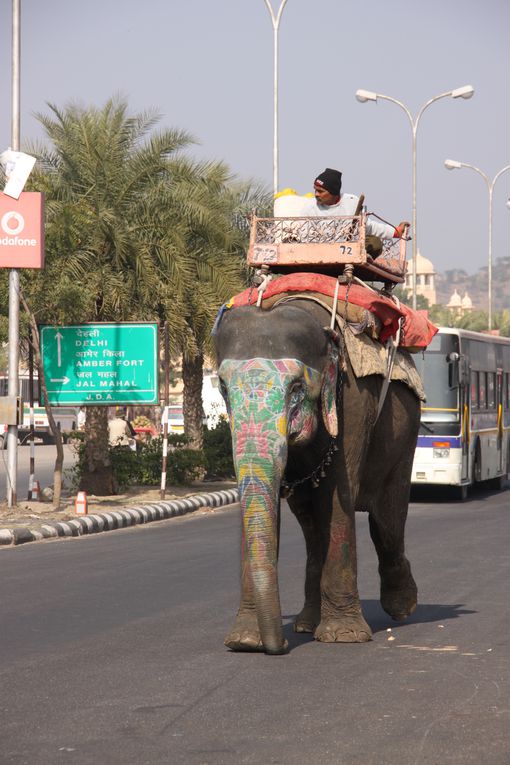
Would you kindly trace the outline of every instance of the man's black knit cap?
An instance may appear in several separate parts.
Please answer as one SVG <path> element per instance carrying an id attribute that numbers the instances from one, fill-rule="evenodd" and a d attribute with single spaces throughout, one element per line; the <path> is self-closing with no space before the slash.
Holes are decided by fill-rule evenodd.
<path id="1" fill-rule="evenodd" d="M 327 167 L 325 171 L 318 175 L 314 182 L 314 185 L 325 189 L 332 194 L 336 196 L 340 196 L 342 172 Z"/>

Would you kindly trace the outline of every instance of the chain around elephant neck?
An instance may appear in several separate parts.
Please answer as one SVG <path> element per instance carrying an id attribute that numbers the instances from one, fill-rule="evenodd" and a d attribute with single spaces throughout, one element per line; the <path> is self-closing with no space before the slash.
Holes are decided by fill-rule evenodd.
<path id="1" fill-rule="evenodd" d="M 310 473 L 306 476 L 289 482 L 284 478 L 281 483 L 280 495 L 285 498 L 290 496 L 297 487 L 311 480 L 313 488 L 318 488 L 320 482 L 326 475 L 326 469 L 331 463 L 333 458 L 333 454 L 338 451 L 337 441 L 337 437 L 330 437 L 330 442 L 327 450 L 318 466 Z"/>
<path id="2" fill-rule="evenodd" d="M 290 496 L 297 487 L 302 485 L 311 480 L 313 488 L 318 488 L 322 479 L 326 477 L 326 469 L 331 464 L 334 453 L 338 451 L 337 440 L 338 436 L 331 436 L 328 448 L 321 461 L 314 470 L 304 477 L 291 481 L 287 481 L 285 477 L 282 479 L 280 491 L 281 496 L 285 498 Z M 342 372 L 339 370 L 336 393 L 336 403 L 337 409 L 341 397 L 342 383 Z"/>

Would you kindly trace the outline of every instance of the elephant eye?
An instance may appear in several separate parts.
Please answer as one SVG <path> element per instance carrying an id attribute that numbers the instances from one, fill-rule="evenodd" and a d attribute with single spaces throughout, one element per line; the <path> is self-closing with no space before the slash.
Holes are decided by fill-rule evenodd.
<path id="1" fill-rule="evenodd" d="M 304 398 L 305 394 L 305 386 L 303 380 L 298 380 L 293 382 L 289 388 L 289 406 L 295 406 L 300 403 L 301 403 Z"/>

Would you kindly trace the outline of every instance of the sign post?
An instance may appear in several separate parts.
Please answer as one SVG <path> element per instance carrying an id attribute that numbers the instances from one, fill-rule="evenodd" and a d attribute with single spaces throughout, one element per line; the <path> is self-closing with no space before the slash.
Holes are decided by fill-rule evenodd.
<path id="1" fill-rule="evenodd" d="M 19 396 L 19 299 L 20 279 L 19 270 L 13 267 L 9 274 L 9 326 L 8 331 L 9 353 L 8 380 L 8 393 L 12 396 Z M 11 90 L 11 145 L 13 150 L 18 151 L 20 147 L 20 53 L 21 31 L 21 0 L 12 0 L 12 67 Z M 7 503 L 9 508 L 16 506 L 17 502 L 17 452 L 18 430 L 17 425 L 9 425 L 7 437 Z"/>
<path id="2" fill-rule="evenodd" d="M 150 323 L 100 323 L 96 324 L 72 325 L 58 327 L 46 325 L 40 327 L 41 354 L 46 382 L 49 403 L 53 405 L 75 405 L 158 404 L 158 370 L 159 366 L 158 345 L 158 325 Z"/>

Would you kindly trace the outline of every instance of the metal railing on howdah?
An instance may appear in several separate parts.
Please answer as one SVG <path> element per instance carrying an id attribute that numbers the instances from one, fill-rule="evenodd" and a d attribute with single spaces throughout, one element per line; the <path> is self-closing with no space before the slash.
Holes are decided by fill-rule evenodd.
<path id="1" fill-rule="evenodd" d="M 258 244 L 267 244 L 291 242 L 296 242 L 305 244 L 322 243 L 337 243 L 355 241 L 359 238 L 360 218 L 356 217 L 319 218 L 315 217 L 299 218 L 256 218 L 254 242 Z"/>
<path id="2" fill-rule="evenodd" d="M 273 255 L 280 245 L 292 245 L 300 249 L 310 245 L 327 245 L 344 244 L 358 246 L 357 252 L 363 253 L 361 260 L 396 276 L 401 282 L 406 272 L 406 240 L 397 238 L 380 240 L 383 249 L 372 257 L 370 249 L 365 254 L 365 227 L 366 215 L 324 218 L 322 217 L 253 218 L 250 245 L 252 252 L 262 252 L 265 247 L 271 248 L 268 263 L 284 262 L 282 257 Z M 348 262 L 349 256 L 347 249 L 341 247 L 340 251 L 342 262 Z M 262 259 L 252 258 L 251 266 L 265 261 L 268 253 L 263 253 Z"/>

